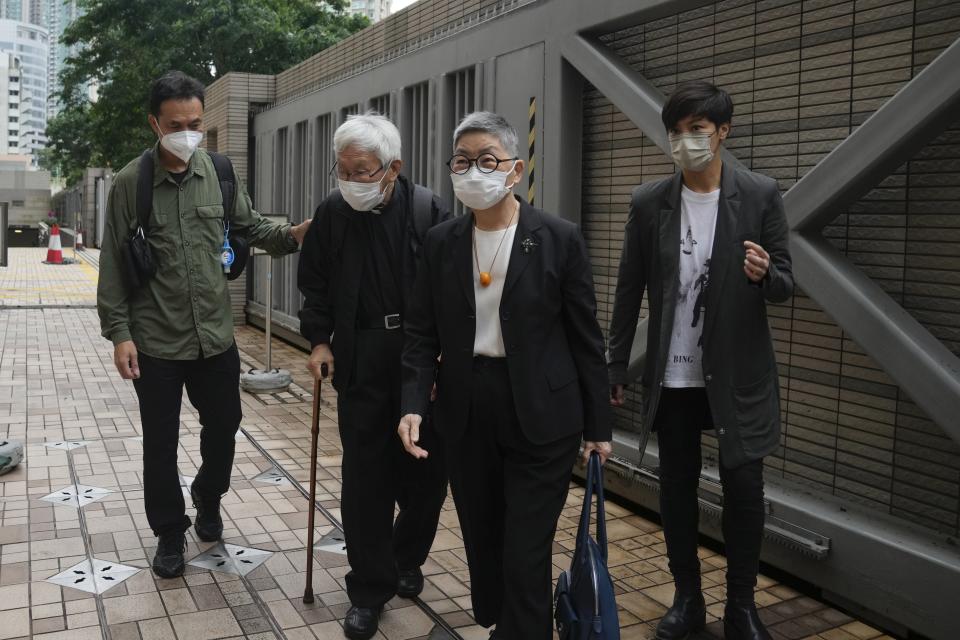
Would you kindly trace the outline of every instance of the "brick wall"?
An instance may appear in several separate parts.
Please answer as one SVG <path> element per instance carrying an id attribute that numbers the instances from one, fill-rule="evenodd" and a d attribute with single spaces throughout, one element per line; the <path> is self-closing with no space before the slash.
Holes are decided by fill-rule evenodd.
<path id="1" fill-rule="evenodd" d="M 420 0 L 409 7 L 359 32 L 278 75 L 276 97 L 278 102 L 312 91 L 402 55 L 408 54 L 441 38 L 449 36 L 537 0 Z"/>
<path id="2" fill-rule="evenodd" d="M 730 0 L 603 36 L 602 40 L 666 94 L 681 80 L 703 78 L 727 88 L 735 102 L 734 129 L 728 147 L 748 167 L 776 178 L 785 191 L 960 34 L 960 3 L 943 0 L 807 0 Z M 768 459 L 768 476 L 780 476 L 950 534 L 960 533 L 960 448 L 923 414 L 895 383 L 801 290 L 790 302 L 769 307 L 780 370 L 784 432 L 779 451 Z M 957 354 L 960 349 L 960 115 L 957 122 L 847 210 L 839 213 L 824 235 Z M 672 174 L 671 161 L 597 90 L 588 86 L 584 93 L 584 226 L 594 263 L 602 326 L 608 326 L 624 225 L 633 186 Z M 633 428 L 639 416 L 627 410 L 618 416 L 622 426 Z M 715 456 L 715 439 L 705 435 L 706 449 Z"/>

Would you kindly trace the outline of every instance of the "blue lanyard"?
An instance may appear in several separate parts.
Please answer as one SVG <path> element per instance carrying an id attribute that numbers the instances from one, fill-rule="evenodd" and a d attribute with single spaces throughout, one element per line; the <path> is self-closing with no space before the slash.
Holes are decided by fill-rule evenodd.
<path id="1" fill-rule="evenodd" d="M 221 251 L 221 263 L 223 266 L 224 273 L 229 273 L 231 266 L 234 262 L 235 258 L 235 254 L 229 242 L 229 223 L 225 223 L 224 239 Z"/>

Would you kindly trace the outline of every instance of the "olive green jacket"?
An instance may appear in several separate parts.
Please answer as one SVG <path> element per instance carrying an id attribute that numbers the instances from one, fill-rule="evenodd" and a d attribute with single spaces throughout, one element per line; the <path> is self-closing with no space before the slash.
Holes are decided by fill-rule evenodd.
<path id="1" fill-rule="evenodd" d="M 157 274 L 138 290 L 131 290 L 125 279 L 121 246 L 137 230 L 136 211 L 137 172 L 140 158 L 133 160 L 116 175 L 108 198 L 105 231 L 101 249 L 97 302 L 102 335 L 116 344 L 132 339 L 139 351 L 154 357 L 175 360 L 189 360 L 221 354 L 233 344 L 234 334 L 227 280 L 220 259 L 224 236 L 224 210 L 218 179 L 210 156 L 202 148 L 193 155 L 183 182 L 179 186 L 161 164 L 155 146 L 154 159 L 153 204 L 146 236 L 158 266 Z M 231 232 L 245 231 L 249 244 L 277 255 L 292 253 L 299 248 L 287 224 L 276 224 L 260 216 L 252 207 L 251 200 L 235 174 L 237 189 L 231 221 Z"/>

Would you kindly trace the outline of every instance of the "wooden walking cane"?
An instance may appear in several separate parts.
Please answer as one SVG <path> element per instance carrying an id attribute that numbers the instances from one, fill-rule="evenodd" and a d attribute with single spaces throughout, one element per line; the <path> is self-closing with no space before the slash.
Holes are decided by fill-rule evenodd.
<path id="1" fill-rule="evenodd" d="M 305 590 L 302 601 L 306 604 L 312 604 L 314 600 L 312 581 L 314 558 L 313 554 L 316 493 L 317 454 L 321 393 L 321 380 L 317 379 L 314 386 L 313 406 L 311 428 L 311 463 L 308 514 L 307 553 L 307 566 Z M 326 375 L 326 365 L 323 365 L 321 371 L 322 377 Z"/>

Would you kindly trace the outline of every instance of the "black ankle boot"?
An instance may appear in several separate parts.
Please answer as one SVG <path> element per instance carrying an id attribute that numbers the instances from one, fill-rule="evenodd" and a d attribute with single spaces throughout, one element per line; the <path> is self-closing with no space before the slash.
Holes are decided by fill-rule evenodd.
<path id="1" fill-rule="evenodd" d="M 197 511 L 195 522 L 195 530 L 198 537 L 201 541 L 211 542 L 219 540 L 223 532 L 223 522 L 219 511 L 220 503 L 219 498 L 215 500 L 206 499 L 199 495 L 195 488 L 191 485 L 191 495 L 193 504 Z"/>
<path id="2" fill-rule="evenodd" d="M 773 640 L 760 619 L 752 597 L 748 598 L 741 598 L 729 597 L 725 608 L 724 621 L 724 628 L 725 640 Z"/>
<path id="3" fill-rule="evenodd" d="M 706 623 L 706 607 L 702 592 L 697 591 L 692 593 L 676 593 L 673 604 L 668 610 L 658 625 L 656 631 L 655 640 L 685 640 L 692 634 L 702 630 Z"/>

